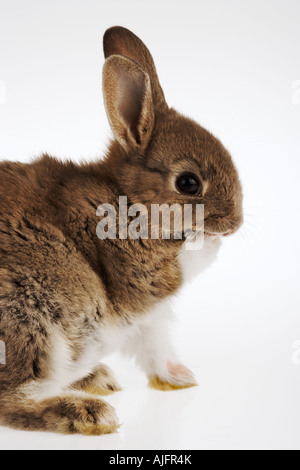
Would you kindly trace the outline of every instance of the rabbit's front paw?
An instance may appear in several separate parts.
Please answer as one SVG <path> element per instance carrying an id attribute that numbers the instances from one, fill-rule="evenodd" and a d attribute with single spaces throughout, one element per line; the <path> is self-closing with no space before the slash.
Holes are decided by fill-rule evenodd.
<path id="1" fill-rule="evenodd" d="M 69 396 L 46 400 L 42 403 L 45 407 L 43 415 L 44 420 L 49 429 L 54 428 L 53 430 L 67 434 L 100 435 L 116 432 L 119 426 L 117 417 L 114 408 L 109 404 L 103 401 L 95 399 L 72 396 Z"/>
<path id="2" fill-rule="evenodd" d="M 163 379 L 157 376 L 151 376 L 149 379 L 149 386 L 155 389 L 165 391 L 177 390 L 192 387 L 198 385 L 193 374 L 188 368 L 183 365 L 179 364 L 175 364 L 171 362 L 167 362 L 168 377 Z"/>
<path id="3" fill-rule="evenodd" d="M 114 392 L 122 390 L 109 367 L 101 363 L 93 372 L 93 373 L 73 385 L 73 388 L 83 391 L 90 394 L 99 395 L 108 395 Z"/>

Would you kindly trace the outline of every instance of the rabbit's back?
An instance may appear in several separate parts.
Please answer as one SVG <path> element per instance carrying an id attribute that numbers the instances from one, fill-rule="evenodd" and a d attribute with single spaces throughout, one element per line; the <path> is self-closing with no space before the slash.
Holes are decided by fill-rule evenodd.
<path id="1" fill-rule="evenodd" d="M 5 343 L 8 367 L 0 368 L 0 392 L 7 387 L 12 388 L 31 380 L 40 379 L 48 375 L 54 347 L 53 338 L 63 335 L 71 355 L 75 362 L 85 344 L 84 338 L 91 338 L 106 312 L 106 295 L 101 280 L 93 270 L 73 241 L 65 235 L 56 222 L 57 208 L 53 199 L 59 185 L 59 171 L 62 166 L 59 162 L 47 160 L 38 161 L 30 165 L 6 162 L 0 164 L 0 340 Z"/>

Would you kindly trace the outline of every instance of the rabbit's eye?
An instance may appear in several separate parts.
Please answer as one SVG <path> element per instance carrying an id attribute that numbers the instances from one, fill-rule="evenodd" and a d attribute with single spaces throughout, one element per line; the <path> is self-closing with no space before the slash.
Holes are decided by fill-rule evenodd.
<path id="1" fill-rule="evenodd" d="M 202 186 L 197 176 L 191 173 L 185 173 L 180 175 L 177 179 L 176 184 L 178 191 L 184 194 L 191 195 L 196 195 L 201 193 Z"/>

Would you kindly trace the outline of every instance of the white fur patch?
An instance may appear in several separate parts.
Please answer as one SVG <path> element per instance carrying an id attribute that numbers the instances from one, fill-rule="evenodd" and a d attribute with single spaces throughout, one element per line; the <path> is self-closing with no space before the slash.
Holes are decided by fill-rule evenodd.
<path id="1" fill-rule="evenodd" d="M 51 364 L 49 377 L 45 380 L 37 380 L 23 386 L 20 391 L 28 396 L 39 400 L 55 396 L 62 393 L 71 385 L 77 381 L 90 374 L 99 363 L 100 352 L 98 344 L 92 339 L 88 339 L 83 353 L 77 361 L 73 361 L 71 355 L 71 349 L 65 337 L 58 328 L 53 333 Z"/>
<path id="2" fill-rule="evenodd" d="M 148 376 L 152 376 L 156 375 L 162 378 L 167 377 L 169 373 L 167 366 L 167 361 L 177 362 L 177 358 L 170 340 L 170 328 L 173 317 L 170 299 L 166 299 L 158 304 L 141 319 L 137 325 L 137 334 L 128 338 L 123 348 L 123 352 L 128 355 L 136 358 L 136 362 Z"/>
<path id="3" fill-rule="evenodd" d="M 182 270 L 183 274 L 184 282 L 188 282 L 192 281 L 195 277 L 206 269 L 214 262 L 221 246 L 221 240 L 219 237 L 209 236 L 205 236 L 204 245 L 202 249 L 196 250 L 186 250 L 184 245 L 181 251 L 179 257 Z"/>

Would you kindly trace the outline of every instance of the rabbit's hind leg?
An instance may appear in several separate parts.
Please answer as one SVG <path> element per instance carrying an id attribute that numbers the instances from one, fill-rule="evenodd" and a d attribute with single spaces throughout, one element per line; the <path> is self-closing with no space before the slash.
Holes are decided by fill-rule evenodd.
<path id="1" fill-rule="evenodd" d="M 0 399 L 1 410 L 0 413 L 0 423 L 20 430 L 41 431 L 55 432 L 67 434 L 101 435 L 116 432 L 118 428 L 118 422 L 113 408 L 107 403 L 101 400 L 74 394 L 58 396 L 39 401 L 23 397 L 17 394 L 11 394 Z"/>
<path id="2" fill-rule="evenodd" d="M 79 390 L 83 391 L 90 394 L 100 395 L 107 395 L 117 391 L 121 391 L 121 388 L 114 376 L 110 368 L 104 364 L 99 364 L 90 375 L 78 381 L 72 385 L 72 389 Z"/>
<path id="3" fill-rule="evenodd" d="M 37 325 L 39 334 L 37 335 L 33 324 L 28 321 L 28 325 L 23 324 L 22 335 L 17 335 L 12 322 L 6 332 L 7 357 L 6 364 L 0 371 L 0 424 L 23 430 L 56 432 L 68 434 L 78 433 L 88 435 L 97 435 L 115 432 L 119 426 L 114 410 L 108 403 L 79 392 L 66 391 L 66 387 L 71 383 L 69 378 L 74 377 L 73 372 L 74 364 L 70 366 L 70 350 L 61 348 L 64 343 L 62 338 L 60 346 L 58 341 L 59 337 L 58 330 L 54 336 L 50 328 L 44 325 L 44 335 L 41 336 L 41 324 Z M 31 318 L 35 317 L 32 313 Z"/>

